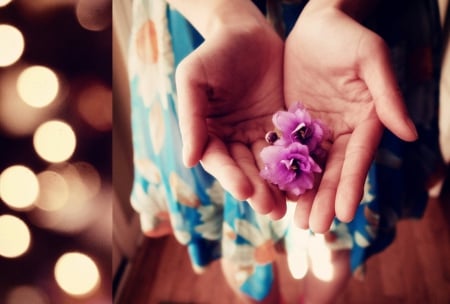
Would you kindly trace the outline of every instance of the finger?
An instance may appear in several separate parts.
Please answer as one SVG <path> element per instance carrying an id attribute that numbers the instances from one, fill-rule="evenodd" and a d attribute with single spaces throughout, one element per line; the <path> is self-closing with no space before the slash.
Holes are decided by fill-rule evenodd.
<path id="1" fill-rule="evenodd" d="M 336 196 L 336 202 L 335 209 L 337 218 L 342 221 L 347 222 L 351 221 L 362 199 L 366 177 L 382 134 L 382 125 L 376 118 L 362 123 L 354 130 L 347 145 L 346 152 Z"/>
<path id="2" fill-rule="evenodd" d="M 277 188 L 272 185 L 269 185 L 260 175 L 260 169 L 263 165 L 259 157 L 259 153 L 266 144 L 265 141 L 258 141 L 252 145 L 251 153 L 253 164 L 243 167 L 244 164 L 241 164 L 241 168 L 243 168 L 252 182 L 254 190 L 254 194 L 248 200 L 257 213 L 266 214 L 273 212 L 272 216 L 276 217 L 284 215 L 286 202 L 285 198 Z"/>
<path id="3" fill-rule="evenodd" d="M 245 173 L 244 174 L 240 168 L 230 155 L 224 143 L 217 138 L 211 137 L 209 141 L 202 158 L 201 163 L 205 170 L 216 178 L 225 190 L 229 192 L 235 198 L 242 201 L 247 200 L 253 193 L 253 188 L 252 183 Z"/>
<path id="4" fill-rule="evenodd" d="M 280 219 L 286 214 L 287 206 L 285 203 L 283 204 L 276 204 L 275 206 L 269 214 L 269 217 L 273 220 L 275 221 Z"/>
<path id="5" fill-rule="evenodd" d="M 207 126 L 206 122 L 208 102 L 204 77 L 201 71 L 194 52 L 180 63 L 176 71 L 176 76 L 177 96 L 178 100 L 177 105 L 179 124 L 183 145 L 182 152 L 183 162 L 187 167 L 191 167 L 198 163 L 201 158 L 208 139 Z"/>
<path id="6" fill-rule="evenodd" d="M 345 151 L 348 141 L 349 135 L 343 135 L 335 140 L 329 152 L 327 161 L 319 187 L 311 209 L 309 224 L 310 228 L 315 232 L 319 233 L 323 233 L 329 230 L 332 221 L 335 215 L 335 203 L 336 193 L 341 173 L 345 155 Z"/>
<path id="7" fill-rule="evenodd" d="M 294 220 L 295 225 L 302 229 L 308 229 L 309 227 L 309 218 L 314 198 L 317 192 L 315 189 L 308 191 L 301 195 L 299 199 L 298 199 L 295 207 Z"/>
<path id="8" fill-rule="evenodd" d="M 306 192 L 295 199 L 296 205 L 294 216 L 294 222 L 299 228 L 304 229 L 309 229 L 309 218 L 314 199 L 317 194 L 317 190 L 319 186 L 321 181 L 322 175 L 316 175 L 314 182 L 314 188 Z M 321 167 L 322 169 L 325 165 L 325 161 Z"/>
<path id="9" fill-rule="evenodd" d="M 287 210 L 287 204 L 286 195 L 276 187 L 272 185 L 268 185 L 274 199 L 273 200 L 273 207 L 269 215 L 272 220 L 278 220 L 280 219 L 286 214 Z"/>
<path id="10" fill-rule="evenodd" d="M 363 59 L 360 66 L 362 79 L 364 79 L 374 100 L 377 113 L 380 119 L 385 126 L 401 139 L 408 141 L 413 141 L 417 139 L 417 133 L 414 124 L 410 118 L 399 88 L 397 80 L 391 62 L 388 47 L 380 37 L 374 34 L 369 36 L 370 38 L 361 43 L 361 56 Z"/>

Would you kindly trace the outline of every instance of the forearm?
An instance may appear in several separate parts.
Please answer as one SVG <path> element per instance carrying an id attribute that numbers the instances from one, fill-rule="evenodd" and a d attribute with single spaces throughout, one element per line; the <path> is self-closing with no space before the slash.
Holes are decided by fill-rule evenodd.
<path id="1" fill-rule="evenodd" d="M 225 26 L 235 26 L 244 30 L 247 27 L 257 26 L 266 23 L 264 17 L 254 4 L 249 0 L 167 0 L 167 2 L 180 12 L 199 32 L 205 39 L 212 35 L 215 31 L 220 29 Z"/>

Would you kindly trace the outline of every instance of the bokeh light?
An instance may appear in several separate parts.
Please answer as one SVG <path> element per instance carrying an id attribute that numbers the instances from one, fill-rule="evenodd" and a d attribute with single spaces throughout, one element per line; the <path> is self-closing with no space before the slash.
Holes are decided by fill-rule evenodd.
<path id="1" fill-rule="evenodd" d="M 40 188 L 40 192 L 35 204 L 39 208 L 43 210 L 50 211 L 54 211 L 62 208 L 68 202 L 69 194 L 69 187 L 65 179 L 58 173 L 49 169 L 38 174 L 37 176 L 39 183 Z"/>
<path id="2" fill-rule="evenodd" d="M 107 131 L 111 129 L 112 123 L 112 93 L 111 88 L 109 88 L 97 81 L 93 81 L 83 87 L 77 99 L 77 109 L 83 120 L 96 130 L 103 131 Z"/>
<path id="3" fill-rule="evenodd" d="M 76 144 L 76 137 L 74 131 L 67 123 L 57 120 L 53 120 L 44 123 L 40 126 L 39 126 L 34 135 L 33 140 L 35 150 L 40 157 L 49 162 L 56 163 L 62 162 L 67 160 L 71 157 L 75 150 Z"/>
<path id="4" fill-rule="evenodd" d="M 78 0 L 76 6 L 76 15 L 79 22 L 82 27 L 88 30 L 95 31 L 100 31 L 108 28 L 111 24 L 112 0 Z"/>
<path id="5" fill-rule="evenodd" d="M 70 252 L 62 255 L 55 264 L 54 273 L 56 281 L 61 288 L 70 295 L 79 296 L 84 296 L 89 294 L 96 289 L 100 281 L 100 274 L 97 266 L 93 260 L 88 256 L 79 252 Z"/>
<path id="6" fill-rule="evenodd" d="M 19 77 L 29 66 L 21 62 L 3 70 L 0 74 L 0 128 L 9 135 L 16 137 L 28 136 L 33 134 L 39 125 L 55 116 L 56 113 L 60 111 L 63 102 L 70 91 L 68 83 L 59 74 L 60 87 L 56 99 L 45 107 L 38 108 L 31 106 L 23 101 L 17 89 L 17 85 Z"/>
<path id="7" fill-rule="evenodd" d="M 22 34 L 16 27 L 6 24 L 0 24 L 0 67 L 3 67 L 11 65 L 17 61 L 21 56 L 24 50 L 25 41 Z"/>
<path id="8" fill-rule="evenodd" d="M 49 300 L 45 293 L 39 288 L 27 285 L 22 285 L 14 288 L 7 295 L 5 304 L 22 304 L 26 303 L 35 304 L 50 304 Z"/>
<path id="9" fill-rule="evenodd" d="M 0 7 L 3 7 L 7 5 L 13 1 L 11 0 L 0 0 Z"/>
<path id="10" fill-rule="evenodd" d="M 111 303 L 112 299 L 111 243 L 112 207 L 110 203 L 113 190 L 104 186 L 103 177 L 107 183 L 112 178 L 109 166 L 112 118 L 111 112 L 112 98 L 111 88 L 112 84 L 111 72 L 112 52 L 111 40 L 112 26 L 96 33 L 81 27 L 76 14 L 77 0 L 59 0 L 19 1 L 0 0 L 0 140 L 2 165 L 0 169 L 0 246 L 0 304 L 100 303 Z M 80 288 L 60 288 L 60 283 L 55 280 L 57 260 L 64 252 L 84 252 L 91 266 L 75 265 L 82 275 L 78 277 L 77 285 L 91 282 L 88 287 Z M 9 178 L 8 167 L 22 164 L 32 178 L 32 183 L 25 178 Z M 92 123 L 82 115 L 90 116 L 84 111 L 97 111 Z M 74 276 L 69 270 L 65 272 L 65 282 Z M 83 91 L 92 84 L 101 84 L 93 90 Z M 85 104 L 79 104 L 79 98 L 82 94 Z M 86 0 L 89 5 L 96 1 Z"/>
<path id="11" fill-rule="evenodd" d="M 59 81 L 57 76 L 54 71 L 44 66 L 34 65 L 36 66 L 31 66 L 23 70 L 19 76 L 17 82 L 17 91 L 22 100 L 30 106 L 40 108 L 48 105 L 55 100 L 59 90 Z"/>
<path id="12" fill-rule="evenodd" d="M 11 215 L 6 214 L 0 216 L 0 255 L 9 258 L 13 258 L 18 257 L 25 253 L 28 249 L 30 245 L 31 241 L 31 235 L 28 226 L 20 219 L 16 217 Z"/>
<path id="13" fill-rule="evenodd" d="M 101 204 L 96 204 L 96 197 L 99 195 L 102 182 L 99 172 L 93 166 L 86 162 L 77 162 L 72 164 L 66 163 L 52 165 L 47 171 L 51 171 L 53 176 L 44 174 L 44 177 L 50 179 L 55 183 L 61 183 L 61 180 L 54 174 L 58 174 L 64 181 L 68 191 L 66 200 L 63 196 L 64 202 L 57 201 L 55 206 L 43 202 L 43 208 L 36 208 L 29 215 L 34 224 L 41 227 L 64 233 L 74 234 L 79 233 L 84 230 L 98 219 L 102 214 Z M 40 198 L 35 205 L 41 206 Z M 60 191 L 65 192 L 65 189 L 55 190 Z M 56 194 L 53 199 L 58 200 Z M 48 195 L 53 196 L 53 194 Z"/>
<path id="14" fill-rule="evenodd" d="M 39 184 L 36 175 L 29 168 L 22 165 L 15 165 L 5 169 L 0 176 L 0 196 L 4 202 L 12 208 L 17 209 L 27 209 L 31 207 L 38 196 L 39 192 Z"/>

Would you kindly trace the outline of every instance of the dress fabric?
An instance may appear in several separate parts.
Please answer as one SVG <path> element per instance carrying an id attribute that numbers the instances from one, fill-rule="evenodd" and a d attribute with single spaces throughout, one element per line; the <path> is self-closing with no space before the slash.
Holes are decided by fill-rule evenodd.
<path id="1" fill-rule="evenodd" d="M 276 252 L 275 245 L 283 240 L 293 275 L 298 274 L 304 251 L 318 237 L 308 231 L 302 231 L 291 224 L 292 204 L 283 220 L 273 221 L 254 212 L 247 202 L 237 201 L 222 189 L 219 183 L 198 165 L 192 168 L 185 168 L 181 159 L 181 138 L 178 126 L 176 89 L 173 74 L 180 61 L 202 43 L 202 38 L 179 13 L 162 0 L 134 0 L 132 12 L 132 29 L 129 43 L 128 66 L 131 97 L 131 111 L 134 176 L 131 203 L 139 215 L 143 232 L 147 235 L 161 235 L 170 229 L 178 241 L 187 247 L 193 268 L 199 273 L 213 261 L 222 257 L 230 260 L 239 266 L 238 277 L 241 291 L 258 300 L 266 296 L 274 279 L 273 264 Z M 427 199 L 426 180 L 440 160 L 437 129 L 439 64 L 440 60 L 440 32 L 439 15 L 435 1 L 397 1 L 395 6 L 386 0 L 367 22 L 367 26 L 380 34 L 389 44 L 402 91 L 406 102 L 420 135 L 420 139 L 413 143 L 404 143 L 386 131 L 375 160 L 366 179 L 365 194 L 353 221 L 347 224 L 335 220 L 332 227 L 333 238 L 326 237 L 329 248 L 346 248 L 351 250 L 351 268 L 354 274 L 359 276 L 363 274 L 365 261 L 372 255 L 386 248 L 394 239 L 396 222 L 403 218 L 420 218 L 426 206 Z M 280 4 L 281 19 L 287 34 L 305 3 Z M 264 1 L 254 1 L 265 14 Z"/>

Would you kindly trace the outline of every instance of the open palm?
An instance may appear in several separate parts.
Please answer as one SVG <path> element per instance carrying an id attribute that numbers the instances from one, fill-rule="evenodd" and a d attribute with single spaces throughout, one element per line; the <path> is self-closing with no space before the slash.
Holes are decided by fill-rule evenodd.
<path id="1" fill-rule="evenodd" d="M 317 187 L 300 198 L 296 208 L 295 221 L 300 227 L 308 227 L 317 232 L 324 232 L 328 230 L 335 215 L 344 222 L 352 219 L 363 194 L 364 182 L 382 133 L 384 125 L 401 138 L 405 140 L 414 140 L 416 135 L 409 119 L 390 64 L 387 46 L 381 38 L 337 9 L 329 8 L 318 11 L 310 10 L 307 5 L 287 39 L 285 47 L 284 76 L 284 92 L 287 106 L 300 100 L 315 117 L 321 119 L 331 130 L 330 144 L 325 169 Z"/>
<path id="2" fill-rule="evenodd" d="M 272 128 L 271 119 L 272 115 L 283 107 L 282 69 L 283 42 L 268 25 L 244 29 L 231 26 L 219 32 L 208 39 L 198 48 L 181 62 L 176 71 L 176 81 L 178 96 L 178 113 L 183 142 L 183 158 L 186 166 L 192 166 L 200 161 L 205 169 L 215 177 L 232 195 L 241 200 L 247 199 L 257 211 L 264 214 L 271 212 L 273 217 L 278 218 L 285 212 L 285 200 L 281 192 L 266 183 L 259 175 L 259 152 L 265 144 L 264 134 Z"/>

